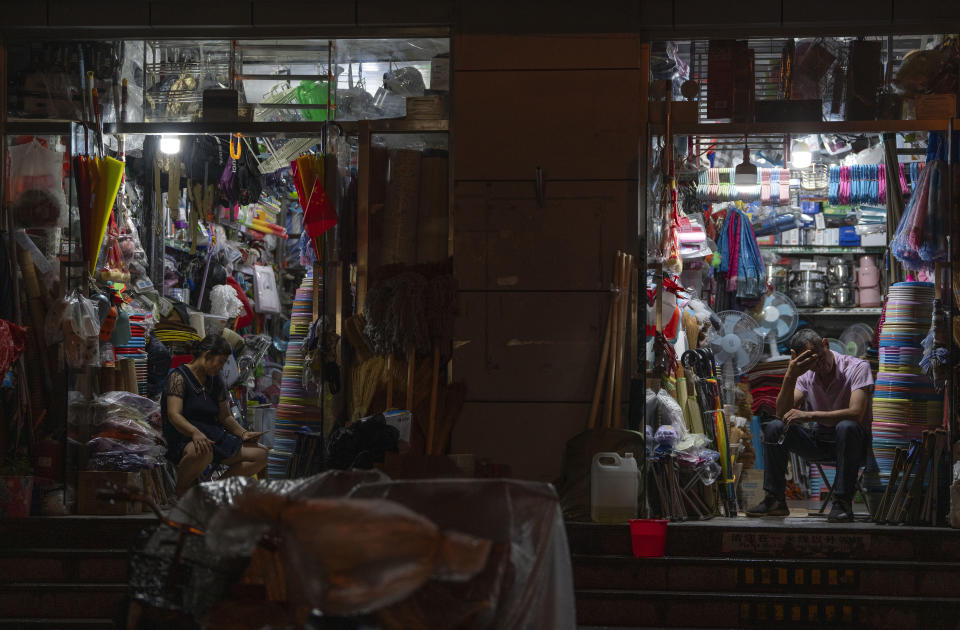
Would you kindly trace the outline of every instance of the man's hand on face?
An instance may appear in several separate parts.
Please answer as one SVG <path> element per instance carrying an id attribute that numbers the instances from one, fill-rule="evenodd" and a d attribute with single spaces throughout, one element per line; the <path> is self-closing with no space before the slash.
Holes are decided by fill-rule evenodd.
<path id="1" fill-rule="evenodd" d="M 789 425 L 793 423 L 799 423 L 808 422 L 813 420 L 813 413 L 797 409 L 791 409 L 786 413 L 782 419 L 785 425 Z"/>
<path id="2" fill-rule="evenodd" d="M 813 367 L 817 359 L 817 355 L 808 348 L 798 355 L 795 350 L 791 350 L 791 358 L 788 364 L 786 372 L 786 377 L 796 379 Z"/>

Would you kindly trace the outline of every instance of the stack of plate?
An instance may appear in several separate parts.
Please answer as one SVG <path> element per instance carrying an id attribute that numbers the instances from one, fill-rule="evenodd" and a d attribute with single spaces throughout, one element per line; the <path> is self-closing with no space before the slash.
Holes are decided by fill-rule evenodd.
<path id="1" fill-rule="evenodd" d="M 303 387 L 302 378 L 304 359 L 301 349 L 302 342 L 307 337 L 312 320 L 313 284 L 312 273 L 308 273 L 295 295 L 291 315 L 289 342 L 287 346 L 282 374 L 281 389 L 276 417 L 275 441 L 268 460 L 268 473 L 270 478 L 281 478 L 286 476 L 288 463 L 295 449 L 297 432 L 305 428 L 310 431 L 322 431 L 321 414 L 317 396 L 306 391 Z"/>
<path id="2" fill-rule="evenodd" d="M 907 447 L 911 439 L 920 439 L 923 431 L 942 422 L 943 406 L 943 394 L 938 394 L 931 379 L 922 373 L 920 362 L 923 352 L 921 342 L 930 329 L 934 295 L 934 284 L 917 282 L 901 282 L 890 287 L 885 308 L 885 316 L 879 338 L 879 366 L 873 402 L 873 435 L 874 451 L 883 476 L 890 475 L 895 449 Z"/>

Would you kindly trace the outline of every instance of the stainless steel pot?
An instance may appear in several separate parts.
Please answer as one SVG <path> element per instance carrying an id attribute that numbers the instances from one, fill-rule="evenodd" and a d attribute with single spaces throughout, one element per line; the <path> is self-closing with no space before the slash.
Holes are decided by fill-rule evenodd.
<path id="1" fill-rule="evenodd" d="M 829 304 L 833 307 L 844 308 L 854 307 L 856 303 L 856 298 L 854 288 L 847 286 L 833 286 L 828 291 Z"/>
<path id="2" fill-rule="evenodd" d="M 822 283 L 818 283 L 810 282 L 796 285 L 790 289 L 789 295 L 798 307 L 804 307 L 808 308 L 815 307 L 823 307 L 825 302 L 826 294 L 826 290 Z"/>
<path id="3" fill-rule="evenodd" d="M 815 283 L 824 284 L 826 280 L 826 275 L 823 271 L 817 270 L 792 270 L 789 277 L 791 286 L 800 286 L 804 284 Z"/>
<path id="4" fill-rule="evenodd" d="M 852 286 L 855 282 L 855 276 L 854 265 L 852 261 L 848 261 L 841 258 L 832 258 L 827 271 L 827 277 L 828 281 L 831 286 Z"/>

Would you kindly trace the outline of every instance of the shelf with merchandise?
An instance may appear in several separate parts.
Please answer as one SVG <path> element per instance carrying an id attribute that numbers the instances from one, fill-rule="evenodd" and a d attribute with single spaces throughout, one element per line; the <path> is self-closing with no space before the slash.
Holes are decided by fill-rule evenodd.
<path id="1" fill-rule="evenodd" d="M 759 245 L 761 251 L 770 251 L 779 254 L 808 255 L 831 255 L 854 254 L 876 254 L 883 253 L 887 247 L 877 246 L 803 246 Z"/>
<path id="2" fill-rule="evenodd" d="M 829 307 L 811 308 L 805 307 L 803 308 L 798 308 L 798 312 L 802 315 L 815 316 L 879 316 L 882 312 L 882 307 L 851 307 L 847 308 L 833 307 Z"/>

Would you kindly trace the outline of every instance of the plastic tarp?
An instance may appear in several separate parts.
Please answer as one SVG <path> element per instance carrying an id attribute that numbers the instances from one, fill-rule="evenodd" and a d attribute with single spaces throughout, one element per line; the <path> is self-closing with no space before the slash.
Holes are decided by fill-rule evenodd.
<path id="1" fill-rule="evenodd" d="M 394 481 L 358 486 L 350 495 L 355 498 L 382 498 L 397 502 L 431 519 L 443 530 L 452 530 L 490 540 L 494 544 L 486 570 L 467 585 L 440 590 L 437 583 L 426 586 L 400 605 L 380 615 L 380 622 L 391 628 L 494 628 L 501 630 L 574 629 L 576 616 L 571 562 L 565 527 L 556 492 L 550 484 L 507 480 L 450 479 L 418 481 Z"/>
<path id="2" fill-rule="evenodd" d="M 333 471 L 302 479 L 266 481 L 238 478 L 202 484 L 188 492 L 167 516 L 205 529 L 207 548 L 219 557 L 249 555 L 263 535 L 278 536 L 277 556 L 283 567 L 287 600 L 324 608 L 326 614 L 345 615 L 367 613 L 381 628 L 572 629 L 576 627 L 572 570 L 565 529 L 556 493 L 549 484 L 499 480 L 465 480 L 391 481 L 377 471 Z"/>

